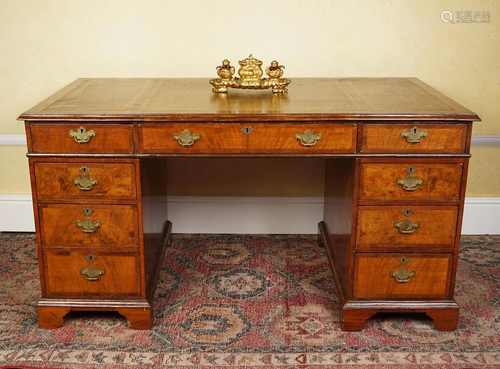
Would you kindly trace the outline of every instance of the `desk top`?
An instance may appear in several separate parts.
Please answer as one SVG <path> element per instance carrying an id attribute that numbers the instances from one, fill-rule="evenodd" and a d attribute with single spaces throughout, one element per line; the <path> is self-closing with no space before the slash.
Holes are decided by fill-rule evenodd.
<path id="1" fill-rule="evenodd" d="M 294 78 L 289 86 L 289 94 L 277 94 L 270 91 L 253 91 L 231 90 L 227 93 L 213 93 L 207 79 L 192 78 L 176 79 L 143 78 L 137 79 L 107 79 L 78 79 L 41 103 L 21 115 L 18 120 L 29 120 L 56 121 L 60 120 L 119 121 L 237 121 L 259 119 L 282 121 L 292 121 L 301 117 L 316 120 L 384 120 L 473 121 L 480 120 L 477 115 L 416 78 Z"/>

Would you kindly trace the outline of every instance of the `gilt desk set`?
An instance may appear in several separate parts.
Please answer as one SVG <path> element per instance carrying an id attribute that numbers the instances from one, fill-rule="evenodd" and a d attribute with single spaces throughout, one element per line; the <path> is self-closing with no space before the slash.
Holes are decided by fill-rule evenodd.
<path id="1" fill-rule="evenodd" d="M 262 78 L 261 62 L 251 56 L 239 62 L 238 76 L 227 59 L 217 69 L 218 79 L 79 79 L 18 117 L 25 122 L 33 199 L 42 294 L 37 306 L 40 328 L 58 328 L 67 313 L 73 310 L 116 311 L 127 318 L 133 329 L 150 329 L 152 322 L 153 298 L 171 229 L 167 214 L 166 161 L 172 157 L 318 158 L 325 162 L 324 215 L 319 225 L 319 243 L 328 255 L 339 298 L 341 328 L 347 331 L 362 330 L 368 318 L 379 312 L 425 313 L 432 318 L 438 330 L 456 330 L 459 311 L 454 295 L 472 126 L 479 117 L 416 78 L 298 78 L 291 80 L 282 78 L 284 68 L 275 61 L 265 69 L 268 77 Z"/>

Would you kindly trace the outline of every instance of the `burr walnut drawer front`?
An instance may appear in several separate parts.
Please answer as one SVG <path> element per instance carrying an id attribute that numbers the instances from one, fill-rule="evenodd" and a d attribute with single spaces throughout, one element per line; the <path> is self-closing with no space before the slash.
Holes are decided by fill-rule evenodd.
<path id="1" fill-rule="evenodd" d="M 73 154 L 88 153 L 134 153 L 134 139 L 133 128 L 131 124 L 104 124 L 80 123 L 76 122 L 71 124 L 60 124 L 56 123 L 46 124 L 30 124 L 31 152 L 38 153 L 69 153 Z"/>
<path id="2" fill-rule="evenodd" d="M 393 248 L 414 247 L 453 248 L 454 246 L 458 214 L 458 206 L 452 206 L 359 206 L 358 211 L 357 231 L 356 240 L 357 248 Z"/>
<path id="3" fill-rule="evenodd" d="M 137 207 L 133 205 L 123 205 L 61 204 L 46 204 L 39 206 L 40 229 L 41 241 L 42 246 L 102 247 L 138 247 L 138 218 Z"/>
<path id="4" fill-rule="evenodd" d="M 355 258 L 354 297 L 360 299 L 422 298 L 446 298 L 449 294 L 449 287 L 453 261 L 453 254 L 405 254 L 357 253 Z"/>
<path id="5" fill-rule="evenodd" d="M 463 163 L 459 162 L 451 163 L 438 163 L 418 162 L 414 163 L 410 162 L 397 161 L 388 163 L 370 163 L 362 162 L 361 167 L 361 176 L 359 196 L 360 200 L 459 200 L 460 195 L 463 167 Z"/>
<path id="6" fill-rule="evenodd" d="M 140 297 L 140 258 L 138 253 L 124 254 L 79 252 L 46 250 L 43 252 L 44 264 L 45 288 L 47 297 L 83 298 L 97 296 L 114 299 L 135 298 Z"/>
<path id="7" fill-rule="evenodd" d="M 34 172 L 36 184 L 36 188 L 38 200 L 53 199 L 81 199 L 134 200 L 137 198 L 136 189 L 136 172 L 134 163 L 109 164 L 105 163 L 91 162 L 70 161 L 53 163 L 47 162 L 34 162 Z"/>
<path id="8" fill-rule="evenodd" d="M 366 153 L 464 153 L 467 134 L 467 124 L 413 124 L 363 124 L 363 138 L 361 152 Z"/>
<path id="9" fill-rule="evenodd" d="M 165 152 L 190 154 L 191 153 L 243 153 L 247 152 L 256 153 L 356 153 L 356 136 L 357 128 L 355 124 L 300 124 L 275 122 L 277 123 L 209 123 L 203 124 L 199 123 L 167 124 L 140 124 L 139 132 L 140 151 L 144 153 L 160 153 Z"/>

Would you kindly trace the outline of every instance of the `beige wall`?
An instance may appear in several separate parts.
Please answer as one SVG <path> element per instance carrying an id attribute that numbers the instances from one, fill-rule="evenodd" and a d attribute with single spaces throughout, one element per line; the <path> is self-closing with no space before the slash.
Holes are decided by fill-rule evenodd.
<path id="1" fill-rule="evenodd" d="M 78 77 L 215 77 L 215 68 L 225 57 L 235 62 L 251 53 L 265 62 L 275 59 L 286 66 L 287 77 L 312 76 L 416 76 L 480 115 L 484 122 L 475 125 L 474 135 L 500 135 L 500 13 L 497 1 L 447 1 L 431 0 L 391 1 L 257 0 L 253 1 L 187 0 L 87 0 L 83 1 L 55 0 L 0 0 L 0 134 L 23 134 L 23 125 L 15 120 L 20 113 Z M 481 148 L 473 149 L 468 196 L 500 196 L 500 148 Z M 29 178 L 23 147 L 0 147 L 0 194 L 29 193 Z M 442 10 L 459 11 L 490 11 L 490 24 L 446 24 L 439 18 Z M 298 194 L 316 193 L 316 187 L 296 189 Z M 289 178 L 295 175 L 286 165 L 282 177 Z"/>

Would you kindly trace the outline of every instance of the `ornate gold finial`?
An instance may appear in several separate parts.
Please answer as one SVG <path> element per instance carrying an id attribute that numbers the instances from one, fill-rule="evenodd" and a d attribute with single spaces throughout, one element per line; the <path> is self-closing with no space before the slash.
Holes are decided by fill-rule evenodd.
<path id="1" fill-rule="evenodd" d="M 288 93 L 287 87 L 291 80 L 282 78 L 284 66 L 280 65 L 276 60 L 272 61 L 270 66 L 265 69 L 269 78 L 262 78 L 263 72 L 261 67 L 262 61 L 255 59 L 251 53 L 249 57 L 238 62 L 240 66 L 238 73 L 239 77 L 233 77 L 235 70 L 227 59 L 222 60 L 222 65 L 216 67 L 217 73 L 220 78 L 209 80 L 213 87 L 213 92 L 220 93 L 226 93 L 229 87 L 243 89 L 265 89 L 272 88 L 273 93 Z"/>

